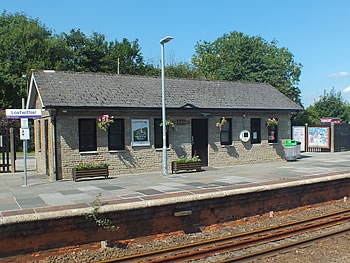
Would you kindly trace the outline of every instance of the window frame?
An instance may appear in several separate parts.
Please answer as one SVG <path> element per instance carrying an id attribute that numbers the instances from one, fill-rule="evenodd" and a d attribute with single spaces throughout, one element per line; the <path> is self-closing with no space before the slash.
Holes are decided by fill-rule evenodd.
<path id="1" fill-rule="evenodd" d="M 79 146 L 79 152 L 97 151 L 97 128 L 96 130 L 97 123 L 95 118 L 82 118 L 78 120 L 78 126 Z M 81 127 L 84 125 L 83 122 L 89 122 L 88 125 L 88 129 Z M 92 144 L 88 144 L 84 145 L 86 141 Z"/>
<path id="2" fill-rule="evenodd" d="M 251 144 L 261 144 L 261 118 L 251 118 L 250 120 L 251 128 L 250 126 L 251 140 Z M 257 137 L 255 138 L 254 134 L 255 132 L 257 133 Z"/>
<path id="3" fill-rule="evenodd" d="M 232 145 L 232 118 L 225 118 L 227 122 L 224 124 L 220 131 L 220 144 L 223 145 Z M 223 140 L 224 134 L 228 134 L 227 135 L 226 137 L 228 138 L 227 141 L 225 141 Z M 222 119 L 222 117 L 220 120 L 221 123 Z"/>
<path id="4" fill-rule="evenodd" d="M 157 149 L 163 148 L 163 127 L 159 125 L 162 123 L 162 119 L 160 118 L 154 118 L 154 147 Z M 167 127 L 166 130 L 166 147 L 169 148 L 169 132 Z"/>
<path id="5" fill-rule="evenodd" d="M 121 118 L 113 118 L 114 122 L 109 126 L 108 131 L 108 150 L 111 151 L 125 150 L 125 120 Z M 117 143 L 114 145 L 112 145 L 111 141 L 113 141 L 113 137 L 116 137 Z"/>
<path id="6" fill-rule="evenodd" d="M 274 125 L 276 126 L 268 126 L 268 143 L 278 143 L 278 125 Z"/>

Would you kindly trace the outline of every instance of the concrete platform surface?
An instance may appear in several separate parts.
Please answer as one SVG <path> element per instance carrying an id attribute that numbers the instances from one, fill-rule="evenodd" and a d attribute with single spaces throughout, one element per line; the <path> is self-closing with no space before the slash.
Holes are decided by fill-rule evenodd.
<path id="1" fill-rule="evenodd" d="M 157 200 L 164 202 L 169 199 L 174 200 L 188 196 L 202 196 L 230 191 L 254 191 L 259 187 L 280 187 L 287 184 L 304 184 L 311 180 L 315 181 L 320 180 L 331 180 L 337 177 L 350 177 L 350 152 L 326 153 L 314 152 L 302 153 L 302 158 L 292 162 L 282 161 L 242 165 L 235 165 L 231 167 L 219 168 L 205 167 L 199 172 L 181 172 L 176 174 L 162 175 L 162 171 L 149 173 L 122 175 L 115 175 L 112 170 L 110 179 L 101 179 L 93 178 L 75 182 L 71 180 L 50 181 L 48 176 L 35 172 L 35 160 L 33 156 L 29 156 L 27 160 L 27 186 L 24 185 L 23 158 L 19 157 L 15 164 L 19 171 L 15 173 L 0 173 L 0 218 L 26 214 L 36 214 L 48 211 L 66 211 L 76 208 L 90 208 L 93 201 L 100 195 L 100 199 L 107 204 L 122 204 L 126 206 L 132 203 L 141 205 L 144 201 Z"/>

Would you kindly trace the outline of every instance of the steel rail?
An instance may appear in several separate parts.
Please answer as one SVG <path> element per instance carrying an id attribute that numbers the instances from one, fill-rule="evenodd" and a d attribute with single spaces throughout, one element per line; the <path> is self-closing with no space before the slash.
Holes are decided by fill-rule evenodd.
<path id="1" fill-rule="evenodd" d="M 145 253 L 133 255 L 101 261 L 99 261 L 100 263 L 123 262 L 152 262 L 156 263 L 165 262 L 184 262 L 184 260 L 205 258 L 214 255 L 227 253 L 272 242 L 274 242 L 309 231 L 314 231 L 321 228 L 328 227 L 350 221 L 350 209 L 348 209 L 343 211 L 332 213 L 279 225 L 268 228 L 259 229 L 254 231 L 246 232 L 222 237 L 210 240 L 183 245 Z M 226 262 L 234 262 L 238 260 L 244 260 L 243 256 L 232 259 Z M 255 257 L 264 253 L 256 254 Z"/>

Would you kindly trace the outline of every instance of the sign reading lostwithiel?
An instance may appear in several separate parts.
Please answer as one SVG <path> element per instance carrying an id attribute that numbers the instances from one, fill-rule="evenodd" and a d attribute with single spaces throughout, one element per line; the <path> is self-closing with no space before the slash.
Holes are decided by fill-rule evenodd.
<path id="1" fill-rule="evenodd" d="M 42 110 L 40 109 L 6 109 L 6 114 L 7 118 L 14 118 L 18 119 L 23 118 L 41 118 L 42 116 Z"/>

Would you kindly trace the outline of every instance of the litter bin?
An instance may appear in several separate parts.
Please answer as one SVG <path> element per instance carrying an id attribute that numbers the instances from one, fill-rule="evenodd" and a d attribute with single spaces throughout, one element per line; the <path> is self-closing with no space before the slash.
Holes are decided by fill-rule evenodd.
<path id="1" fill-rule="evenodd" d="M 285 144 L 285 159 L 288 161 L 296 161 L 296 150 L 297 142 L 294 140 L 287 140 Z"/>
<path id="2" fill-rule="evenodd" d="M 301 159 L 301 142 L 297 141 L 296 142 L 296 157 L 297 159 Z"/>

